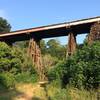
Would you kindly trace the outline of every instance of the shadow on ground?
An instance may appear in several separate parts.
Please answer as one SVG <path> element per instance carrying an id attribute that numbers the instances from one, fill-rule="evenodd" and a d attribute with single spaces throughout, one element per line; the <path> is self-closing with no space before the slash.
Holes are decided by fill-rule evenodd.
<path id="1" fill-rule="evenodd" d="M 24 95 L 24 93 L 18 91 L 14 88 L 12 89 L 0 88 L 0 100 L 14 100 L 14 98 L 20 95 Z"/>
<path id="2" fill-rule="evenodd" d="M 38 97 L 33 97 L 32 100 L 43 100 Z"/>

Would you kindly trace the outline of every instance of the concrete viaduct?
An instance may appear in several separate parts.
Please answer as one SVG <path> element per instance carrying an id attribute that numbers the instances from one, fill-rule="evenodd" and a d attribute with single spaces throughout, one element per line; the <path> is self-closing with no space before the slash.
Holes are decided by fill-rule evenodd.
<path id="1" fill-rule="evenodd" d="M 32 57 L 33 63 L 34 63 L 40 79 L 38 80 L 46 80 L 44 69 L 42 62 L 41 52 L 40 45 L 40 40 L 46 38 L 57 37 L 64 36 L 68 36 L 68 44 L 67 51 L 66 55 L 68 56 L 72 55 L 75 51 L 77 46 L 76 41 L 76 35 L 78 34 L 82 34 L 89 33 L 88 38 L 88 43 L 90 44 L 95 40 L 100 40 L 100 15 L 99 17 L 89 18 L 75 21 L 62 23 L 56 24 L 45 26 L 33 28 L 20 30 L 14 31 L 7 33 L 0 34 L 0 41 L 6 42 L 6 43 L 10 45 L 15 42 L 18 41 L 30 40 L 29 41 L 29 45 L 28 52 L 30 57 Z"/>

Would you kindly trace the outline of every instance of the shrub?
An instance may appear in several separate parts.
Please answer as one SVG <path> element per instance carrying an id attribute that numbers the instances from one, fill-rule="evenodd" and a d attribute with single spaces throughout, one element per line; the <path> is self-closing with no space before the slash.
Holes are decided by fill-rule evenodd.
<path id="1" fill-rule="evenodd" d="M 1 42 L 0 43 L 0 70 L 1 74 L 0 79 L 1 80 L 0 83 L 1 84 L 8 88 L 12 86 L 13 84 L 14 86 L 14 81 L 16 77 L 16 81 L 21 82 L 33 82 L 37 80 L 37 75 L 35 69 L 31 60 L 31 59 L 28 58 L 26 54 L 23 54 L 23 50 L 19 49 L 21 48 L 11 47 L 6 44 L 7 43 Z"/>
<path id="2" fill-rule="evenodd" d="M 51 100 L 71 100 L 71 97 L 69 93 L 68 89 L 64 88 L 66 89 L 61 89 L 61 86 L 59 80 L 58 80 L 51 82 L 47 87 L 48 92 L 47 90 L 47 92 L 50 99 Z"/>
<path id="3" fill-rule="evenodd" d="M 60 90 L 56 92 L 52 98 L 51 96 L 51 100 L 71 100 L 71 98 L 69 94 L 66 89 L 58 89 Z"/>
<path id="4" fill-rule="evenodd" d="M 20 70 L 22 61 L 21 62 L 21 57 L 19 57 L 20 53 L 19 52 L 17 56 L 15 56 L 14 52 L 16 52 L 13 48 L 9 47 L 6 43 L 2 42 L 0 42 L 0 72 L 5 72 L 3 71 L 7 72 L 5 71 L 10 72 L 11 69 L 12 71 L 12 68 L 16 68 L 16 69 Z"/>
<path id="5" fill-rule="evenodd" d="M 98 88 L 100 83 L 100 41 L 97 41 L 95 42 L 91 45 L 90 46 L 86 45 L 80 50 L 78 50 L 74 57 L 74 58 L 76 61 L 77 66 L 82 68 L 82 75 L 85 77 L 81 79 L 83 79 L 83 83 L 82 81 L 84 87 L 89 88 Z"/>
<path id="6" fill-rule="evenodd" d="M 57 79 L 61 79 L 63 76 L 65 69 L 64 64 L 66 63 L 64 62 L 59 62 L 58 64 L 49 70 L 48 71 L 48 79 L 51 81 Z"/>
<path id="7" fill-rule="evenodd" d="M 14 75 L 8 72 L 4 73 L 1 73 L 0 76 L 0 85 L 4 86 L 5 88 L 9 88 L 14 87 L 16 81 L 15 80 Z"/>
<path id="8" fill-rule="evenodd" d="M 18 73 L 15 77 L 16 80 L 19 84 L 19 82 L 24 83 L 32 83 L 36 82 L 38 77 L 37 76 L 36 74 L 32 74 L 29 72 L 24 72 L 22 73 Z"/>
<path id="9" fill-rule="evenodd" d="M 95 43 L 89 46 L 85 45 L 81 48 L 82 49 L 77 50 L 77 52 L 72 56 L 68 58 L 67 59 L 67 60 L 61 63 L 57 64 L 57 66 L 56 66 L 48 72 L 48 76 L 50 80 L 58 79 L 62 80 L 62 84 L 63 86 L 68 84 L 73 85 L 73 86 L 78 88 L 82 88 L 84 87 L 88 89 L 89 88 L 98 88 L 100 83 L 100 42 L 96 41 L 98 42 L 93 42 Z"/>

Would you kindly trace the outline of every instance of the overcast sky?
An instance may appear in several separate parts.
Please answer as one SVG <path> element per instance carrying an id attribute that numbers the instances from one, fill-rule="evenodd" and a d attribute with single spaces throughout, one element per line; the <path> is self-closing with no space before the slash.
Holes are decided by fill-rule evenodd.
<path id="1" fill-rule="evenodd" d="M 34 27 L 39 26 L 51 24 L 66 22 L 79 19 L 91 17 L 100 16 L 100 0 L 0 0 L 0 16 L 6 18 L 8 20 L 12 27 L 12 30 L 17 30 L 21 29 Z M 83 40 L 85 36 L 83 35 L 79 36 L 78 37 L 78 43 L 82 43 Z M 61 38 L 57 40 L 59 40 L 63 43 L 65 44 L 67 40 L 66 38 Z"/>

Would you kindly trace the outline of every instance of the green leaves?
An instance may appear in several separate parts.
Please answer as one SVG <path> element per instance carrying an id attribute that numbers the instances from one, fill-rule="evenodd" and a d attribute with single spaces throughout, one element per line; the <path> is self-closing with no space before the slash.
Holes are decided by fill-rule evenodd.
<path id="1" fill-rule="evenodd" d="M 81 49 L 78 49 L 76 53 L 72 56 L 68 58 L 67 59 L 67 60 L 62 63 L 57 64 L 57 66 L 53 69 L 51 71 L 51 75 L 49 72 L 49 78 L 52 77 L 52 79 L 57 79 L 57 78 L 62 80 L 63 84 L 64 85 L 65 85 L 69 84 L 75 86 L 73 87 L 81 88 L 85 87 L 86 88 L 98 88 L 100 83 L 100 42 L 98 41 L 96 42 L 94 42 L 93 45 L 89 46 L 88 45 L 84 45 Z"/>
<path id="2" fill-rule="evenodd" d="M 46 44 L 44 40 L 42 40 L 40 44 L 41 46 L 41 50 L 43 55 L 47 55 L 48 54 L 52 56 L 52 57 L 56 57 L 56 58 L 61 60 L 65 59 L 66 53 L 66 46 L 61 45 L 60 42 L 55 39 L 50 39 Z"/>
<path id="3" fill-rule="evenodd" d="M 15 54 L 16 51 L 13 48 L 9 47 L 8 45 L 2 42 L 0 42 L 0 70 L 2 73 L 3 71 L 10 71 L 12 68 L 20 68 L 21 65 L 21 60 L 20 60 L 20 52 L 18 57 L 18 54 L 17 55 Z M 17 53 L 18 53 L 18 52 Z"/>
<path id="4" fill-rule="evenodd" d="M 9 24 L 5 18 L 4 20 L 1 16 L 0 18 L 0 33 L 2 33 L 9 32 L 11 28 L 10 24 Z"/>
<path id="5" fill-rule="evenodd" d="M 28 56 L 27 58 L 25 51 L 24 54 L 22 49 L 21 51 L 21 49 L 17 47 L 18 48 L 14 47 L 9 47 L 6 43 L 2 42 L 0 42 L 0 86 L 1 84 L 8 88 L 13 86 L 15 83 L 15 81 L 19 82 L 19 80 L 23 82 L 23 81 L 25 82 L 31 82 L 36 81 L 37 77 L 37 75 L 32 62 L 31 63 L 31 58 L 30 60 Z M 22 79 L 23 77 L 23 80 Z"/>
<path id="6" fill-rule="evenodd" d="M 11 50 L 9 46 L 3 42 L 0 42 L 0 58 L 10 58 L 11 56 Z"/>
<path id="7" fill-rule="evenodd" d="M 0 85 L 5 86 L 3 87 L 9 88 L 13 87 L 15 84 L 15 78 L 13 74 L 8 72 L 4 73 L 0 73 Z"/>

